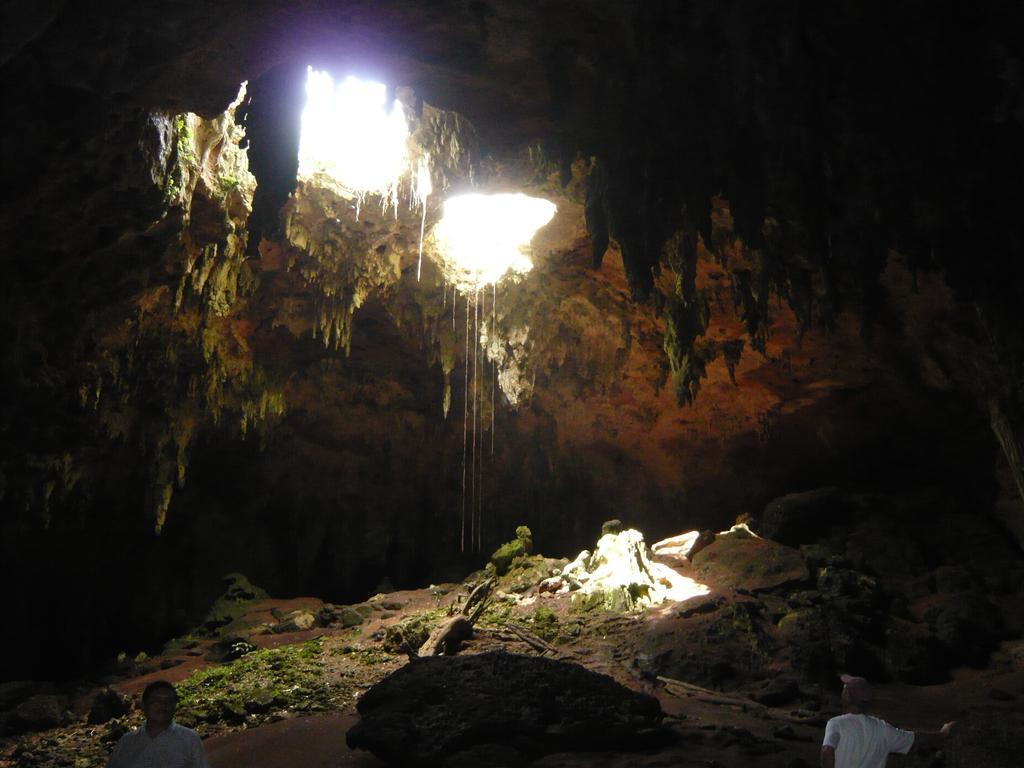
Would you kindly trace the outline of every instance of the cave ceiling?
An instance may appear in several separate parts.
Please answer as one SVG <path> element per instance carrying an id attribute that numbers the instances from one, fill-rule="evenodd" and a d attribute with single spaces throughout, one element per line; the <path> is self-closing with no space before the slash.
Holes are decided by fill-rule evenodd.
<path id="1" fill-rule="evenodd" d="M 1024 494 L 1020 259 L 1024 98 L 1021 89 L 1020 11 L 995 3 L 942 11 L 914 1 L 886 5 L 716 2 L 308 2 L 113 3 L 104 12 L 67 2 L 14 5 L 0 60 L 7 201 L 3 208 L 3 402 L 0 489 L 9 530 L 68 529 L 132 519 L 147 533 L 174 523 L 248 525 L 300 514 L 310 521 L 294 545 L 310 576 L 325 538 L 344 556 L 392 560 L 425 540 L 451 550 L 466 542 L 465 519 L 485 548 L 523 520 L 557 540 L 583 544 L 604 518 L 636 519 L 660 533 L 730 521 L 781 493 L 837 483 L 928 483 L 961 471 L 967 493 L 998 494 L 987 486 L 996 467 Z M 305 66 L 375 77 L 410 101 L 421 145 L 430 150 L 435 190 L 423 219 L 436 224 L 444 191 L 522 191 L 556 202 L 558 214 L 533 242 L 534 270 L 474 297 L 448 288 L 428 241 L 426 269 L 417 281 L 420 212 L 362 208 L 293 176 Z"/>

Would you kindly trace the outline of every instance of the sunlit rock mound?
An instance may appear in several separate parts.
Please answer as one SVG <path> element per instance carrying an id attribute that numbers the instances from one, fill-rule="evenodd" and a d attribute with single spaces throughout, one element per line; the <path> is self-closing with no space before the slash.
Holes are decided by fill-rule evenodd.
<path id="1" fill-rule="evenodd" d="M 611 611 L 640 611 L 667 601 L 682 601 L 708 593 L 707 587 L 661 563 L 651 561 L 642 532 L 634 529 L 623 530 L 619 520 L 605 522 L 594 552 L 584 550 L 556 576 L 549 579 L 541 586 L 545 591 L 572 592 L 574 604 L 584 609 L 599 605 Z"/>
<path id="2" fill-rule="evenodd" d="M 348 746 L 368 750 L 391 764 L 408 766 L 467 765 L 520 765 L 542 754 L 569 751 L 629 750 L 651 746 L 664 741 L 668 733 L 661 729 L 662 710 L 656 698 L 630 690 L 612 679 L 569 662 L 502 652 L 489 652 L 471 656 L 422 658 L 410 663 L 368 691 L 357 705 L 362 720 L 347 733 Z"/>

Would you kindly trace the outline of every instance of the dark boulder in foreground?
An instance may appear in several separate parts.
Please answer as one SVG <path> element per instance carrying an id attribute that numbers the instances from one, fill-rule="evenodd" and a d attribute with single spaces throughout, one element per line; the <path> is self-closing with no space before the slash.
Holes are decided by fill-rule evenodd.
<path id="1" fill-rule="evenodd" d="M 439 765 L 459 753 L 494 753 L 503 765 L 512 765 L 550 752 L 641 749 L 665 742 L 669 732 L 661 727 L 662 710 L 656 698 L 630 690 L 610 678 L 569 662 L 497 652 L 457 657 L 432 657 L 415 660 L 367 691 L 357 706 L 362 720 L 346 734 L 349 747 L 368 750 L 389 763 L 424 766 Z"/>

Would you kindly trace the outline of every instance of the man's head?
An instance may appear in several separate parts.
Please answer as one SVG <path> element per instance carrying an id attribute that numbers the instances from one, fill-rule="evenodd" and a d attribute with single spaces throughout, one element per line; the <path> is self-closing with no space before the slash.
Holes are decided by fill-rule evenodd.
<path id="1" fill-rule="evenodd" d="M 871 688 L 865 678 L 843 674 L 840 679 L 844 685 L 841 699 L 843 706 L 849 708 L 862 709 L 873 699 L 873 693 Z"/>
<path id="2" fill-rule="evenodd" d="M 159 726 L 168 726 L 172 720 L 175 712 L 177 701 L 177 694 L 172 684 L 165 680 L 157 680 L 147 685 L 142 694 L 142 707 L 147 719 L 147 724 Z"/>

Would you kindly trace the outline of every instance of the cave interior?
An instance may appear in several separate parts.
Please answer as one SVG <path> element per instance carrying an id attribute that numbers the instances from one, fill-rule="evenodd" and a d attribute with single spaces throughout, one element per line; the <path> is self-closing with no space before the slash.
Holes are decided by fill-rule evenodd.
<path id="1" fill-rule="evenodd" d="M 836 673 L 851 670 L 894 685 L 942 687 L 972 671 L 1024 671 L 1024 216 L 1024 9 L 996 1 L 970 4 L 728 1 L 333 0 L 82 4 L 9 2 L 0 60 L 4 194 L 0 334 L 0 575 L 7 586 L 0 692 L 0 735 L 29 691 L 60 694 L 149 656 L 201 626 L 233 573 L 269 600 L 317 599 L 322 633 L 334 608 L 475 579 L 529 527 L 525 567 L 593 549 L 607 520 L 642 532 L 648 545 L 685 532 L 743 530 L 786 551 L 787 580 L 764 583 L 768 553 L 748 563 L 721 534 L 719 560 L 702 571 L 714 593 L 759 597 L 760 662 L 692 662 L 695 625 L 686 640 L 660 634 L 621 665 L 721 690 L 738 690 L 783 671 L 823 702 L 837 695 Z M 408 157 L 388 182 L 354 189 L 311 161 L 303 115 L 312 71 L 380 83 L 383 109 L 397 115 Z M 525 195 L 552 205 L 514 254 L 528 266 L 483 276 L 450 260 L 442 233 L 447 202 L 466 194 Z M 323 135 L 359 160 L 389 128 L 362 131 L 346 112 Z M 1003 698 L 1024 734 L 1024 677 Z M 471 213 L 488 237 L 513 215 Z M 635 620 L 656 627 L 655 608 Z"/>

